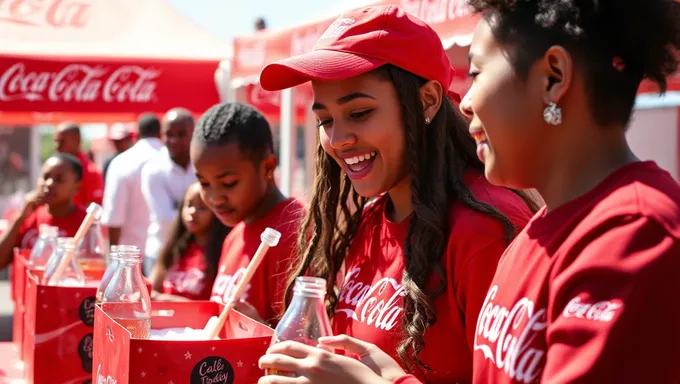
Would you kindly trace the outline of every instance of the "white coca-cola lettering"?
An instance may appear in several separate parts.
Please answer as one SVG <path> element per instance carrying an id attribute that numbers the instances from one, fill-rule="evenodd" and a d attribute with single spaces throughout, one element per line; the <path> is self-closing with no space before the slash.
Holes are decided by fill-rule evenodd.
<path id="1" fill-rule="evenodd" d="M 97 376 L 96 383 L 99 384 L 117 384 L 117 380 L 112 377 L 113 376 L 107 375 L 105 378 L 101 373 L 101 364 L 99 364 L 97 370 Z"/>
<path id="2" fill-rule="evenodd" d="M 222 303 L 230 302 L 235 294 L 236 284 L 245 276 L 245 268 L 238 269 L 233 275 L 224 274 L 224 267 L 222 267 L 217 277 L 213 286 L 212 296 L 211 300 L 216 300 Z M 246 301 L 248 300 L 251 284 L 249 283 L 240 299 Z"/>
<path id="3" fill-rule="evenodd" d="M 93 341 L 92 337 L 86 337 L 82 345 L 82 352 L 86 353 L 90 360 L 91 358 L 92 360 L 93 345 Z"/>
<path id="4" fill-rule="evenodd" d="M 576 318 L 604 322 L 610 322 L 618 311 L 622 306 L 621 302 L 613 300 L 611 301 L 601 301 L 594 303 L 589 303 L 583 302 L 581 298 L 577 296 L 568 302 L 563 311 L 562 316 L 566 318 Z"/>
<path id="5" fill-rule="evenodd" d="M 100 65 L 94 66 L 86 64 L 70 64 L 55 72 L 39 72 L 27 70 L 25 63 L 19 62 L 7 69 L 0 77 L 0 101 L 25 100 L 29 101 L 74 102 L 88 103 L 100 100 L 107 102 L 115 102 L 146 103 L 154 101 L 157 84 L 155 80 L 160 76 L 161 72 L 157 70 L 133 65 L 123 65 L 112 71 L 108 68 Z"/>
<path id="6" fill-rule="evenodd" d="M 225 366 L 220 360 L 216 360 L 211 364 L 204 362 L 200 365 L 199 371 L 201 378 L 202 384 L 206 384 L 227 383 L 229 378 L 228 374 L 224 372 Z"/>
<path id="7" fill-rule="evenodd" d="M 394 279 L 386 277 L 379 280 L 372 285 L 367 284 L 355 280 L 361 272 L 361 268 L 354 268 L 347 275 L 339 297 L 336 313 L 344 313 L 347 317 L 382 330 L 392 330 L 400 321 L 400 316 L 403 310 L 403 298 L 406 294 L 405 288 Z"/>
<path id="8" fill-rule="evenodd" d="M 547 325 L 546 309 L 536 309 L 533 301 L 527 298 L 523 298 L 517 301 L 511 309 L 492 303 L 499 289 L 497 285 L 493 285 L 488 292 L 478 318 L 474 343 L 474 350 L 482 352 L 485 358 L 491 360 L 499 369 L 504 371 L 510 378 L 519 382 L 528 383 L 534 382 L 539 378 L 544 366 L 545 350 L 533 345 L 536 338 L 544 338 Z"/>
<path id="9" fill-rule="evenodd" d="M 91 1 L 55 0 L 0 0 L 0 21 L 9 22 L 22 25 L 35 26 L 47 26 L 57 28 L 81 28 L 85 26 L 88 21 L 91 5 Z"/>
<path id="10" fill-rule="evenodd" d="M 471 9 L 464 0 L 402 0 L 401 4 L 405 11 L 418 17 L 427 23 L 432 25 L 454 20 L 458 18 L 467 16 L 473 13 Z"/>
<path id="11" fill-rule="evenodd" d="M 204 280 L 205 274 L 197 268 L 191 268 L 185 271 L 177 271 L 175 266 L 168 273 L 166 277 L 167 282 L 178 292 L 183 293 L 188 293 L 196 295 L 200 294 L 203 290 L 205 284 Z"/>
<path id="12" fill-rule="evenodd" d="M 109 76 L 104 86 L 103 95 L 104 102 L 123 102 L 127 101 L 135 103 L 144 103 L 152 101 L 156 87 L 155 79 L 160 75 L 160 71 L 145 69 L 139 66 L 121 66 Z"/>

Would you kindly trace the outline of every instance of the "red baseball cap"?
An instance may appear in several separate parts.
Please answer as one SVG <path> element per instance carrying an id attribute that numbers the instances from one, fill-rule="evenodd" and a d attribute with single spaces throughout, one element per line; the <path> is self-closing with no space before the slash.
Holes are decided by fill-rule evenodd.
<path id="1" fill-rule="evenodd" d="M 274 91 L 293 87 L 311 80 L 327 81 L 348 79 L 371 71 L 388 63 L 426 79 L 439 81 L 447 91 L 453 79 L 454 71 L 444 49 L 440 38 L 429 25 L 397 6 L 371 6 L 346 13 L 334 21 L 318 41 L 311 52 L 296 56 L 267 65 L 260 74 L 260 84 L 265 90 Z M 455 101 L 460 102 L 460 96 L 449 90 L 448 96 Z"/>
<path id="2" fill-rule="evenodd" d="M 109 132 L 109 139 L 115 141 L 125 139 L 132 136 L 133 132 L 130 126 L 132 124 L 119 123 L 115 123 L 111 125 Z"/>

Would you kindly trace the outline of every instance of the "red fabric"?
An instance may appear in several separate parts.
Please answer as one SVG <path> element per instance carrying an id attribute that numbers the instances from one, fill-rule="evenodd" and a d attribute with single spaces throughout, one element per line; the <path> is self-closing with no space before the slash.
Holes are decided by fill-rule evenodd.
<path id="1" fill-rule="evenodd" d="M 264 89 L 273 91 L 292 87 L 311 80 L 337 80 L 351 78 L 371 71 L 389 63 L 429 80 L 438 80 L 447 90 L 451 83 L 455 72 L 452 67 L 437 33 L 426 23 L 395 6 L 373 6 L 347 12 L 333 22 L 321 36 L 311 52 L 289 58 L 266 66 L 261 73 L 260 82 Z M 459 97 L 455 94 L 452 99 L 459 102 Z"/>
<path id="2" fill-rule="evenodd" d="M 652 162 L 630 164 L 616 171 L 591 191 L 549 212 L 540 211 L 503 255 L 479 317 L 474 348 L 474 383 L 480 383 L 675 383 L 680 382 L 680 308 L 677 304 L 680 299 L 680 188 L 670 175 Z"/>
<path id="3" fill-rule="evenodd" d="M 277 246 L 270 248 L 260 266 L 253 276 L 242 298 L 254 307 L 264 320 L 271 321 L 284 310 L 283 297 L 287 277 L 286 273 L 292 258 L 296 251 L 297 239 L 300 223 L 305 211 L 303 205 L 295 199 L 288 199 L 279 203 L 261 218 L 249 224 L 242 222 L 235 226 L 225 238 L 217 276 L 213 287 L 211 300 L 223 303 L 227 302 L 232 296 L 236 284 L 243 275 L 248 264 L 255 253 L 261 242 L 260 235 L 268 227 L 275 229 L 281 233 L 281 238 Z"/>
<path id="4" fill-rule="evenodd" d="M 422 382 L 412 375 L 406 375 L 394 381 L 394 384 L 422 384 Z"/>
<path id="5" fill-rule="evenodd" d="M 428 328 L 425 337 L 425 347 L 418 356 L 431 370 L 424 375 L 416 374 L 420 380 L 430 383 L 470 382 L 472 375 L 472 343 L 477 316 L 495 269 L 497 262 L 507 245 L 504 229 L 500 221 L 466 207 L 461 202 L 454 202 L 450 209 L 448 243 L 439 263 L 446 276 L 446 291 L 433 301 L 438 321 Z M 375 344 L 398 361 L 397 348 L 403 335 L 401 323 L 405 290 L 401 283 L 404 270 L 404 246 L 409 219 L 396 223 L 389 221 L 384 214 L 388 199 L 386 194 L 373 205 L 365 209 L 361 226 L 355 237 L 345 262 L 346 272 L 332 322 L 335 334 L 345 334 Z M 521 229 L 532 215 L 522 199 L 509 190 L 491 185 L 480 173 L 469 173 L 466 182 L 477 199 L 493 206 L 502 212 Z M 435 289 L 441 282 L 439 275 L 433 272 L 428 283 L 428 289 Z"/>
<path id="6" fill-rule="evenodd" d="M 86 211 L 80 206 L 76 205 L 73 211 L 66 216 L 56 217 L 50 214 L 47 206 L 44 205 L 37 208 L 35 212 L 27 217 L 24 221 L 20 229 L 19 234 L 14 246 L 23 249 L 31 249 L 39 237 L 39 225 L 46 224 L 60 228 L 59 236 L 64 237 L 74 237 L 86 215 Z"/>
<path id="7" fill-rule="evenodd" d="M 80 160 L 83 170 L 83 174 L 80 188 L 73 200 L 75 204 L 86 207 L 93 202 L 101 205 L 102 203 L 104 184 L 102 173 L 94 162 L 92 162 L 84 153 L 78 153 L 78 159 Z"/>
<path id="8" fill-rule="evenodd" d="M 0 61 L 0 98 L 4 112 L 39 112 L 136 113 L 152 112 L 161 114 L 174 107 L 180 105 L 195 113 L 202 113 L 213 104 L 220 102 L 214 81 L 214 74 L 217 67 L 217 60 L 174 60 L 118 58 L 112 59 L 73 57 L 38 57 L 11 55 L 4 55 Z"/>
<path id="9" fill-rule="evenodd" d="M 179 262 L 169 268 L 163 283 L 163 293 L 182 296 L 194 300 L 209 300 L 211 293 L 213 280 L 208 278 L 205 274 L 206 270 L 206 265 L 204 251 L 201 247 L 192 242 L 187 249 L 186 254 L 181 257 Z"/>

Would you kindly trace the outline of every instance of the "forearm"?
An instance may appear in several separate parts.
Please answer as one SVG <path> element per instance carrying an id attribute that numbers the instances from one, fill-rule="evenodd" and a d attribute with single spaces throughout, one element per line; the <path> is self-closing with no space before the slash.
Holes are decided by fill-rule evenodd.
<path id="1" fill-rule="evenodd" d="M 14 245 L 16 244 L 17 238 L 20 232 L 21 227 L 26 216 L 22 213 L 12 223 L 6 232 L 0 238 L 0 270 L 3 269 L 9 265 L 12 259 Z"/>

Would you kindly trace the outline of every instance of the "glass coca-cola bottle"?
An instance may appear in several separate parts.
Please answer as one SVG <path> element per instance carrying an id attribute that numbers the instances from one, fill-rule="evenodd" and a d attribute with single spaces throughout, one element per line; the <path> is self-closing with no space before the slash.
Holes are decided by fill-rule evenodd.
<path id="1" fill-rule="evenodd" d="M 74 239 L 71 237 L 59 237 L 56 242 L 56 246 L 45 268 L 43 279 L 43 284 L 54 286 L 67 286 L 80 287 L 85 286 L 85 276 L 79 264 L 73 255 L 59 276 L 56 276 L 58 269 L 67 253 L 75 253 L 75 247 Z"/>
<path id="2" fill-rule="evenodd" d="M 332 331 L 325 305 L 326 283 L 325 279 L 312 277 L 298 277 L 295 282 L 293 297 L 289 306 L 277 326 L 271 343 L 272 345 L 283 341 L 294 341 L 317 347 L 319 337 L 332 336 Z M 268 375 L 288 376 L 286 372 L 267 370 Z"/>
<path id="3" fill-rule="evenodd" d="M 103 295 L 106 289 L 119 265 L 118 250 L 122 249 L 125 251 L 139 251 L 138 247 L 134 246 L 120 245 L 122 246 L 115 245 L 110 246 L 109 258 L 109 262 L 106 270 L 99 284 L 98 289 L 96 293 L 96 303 L 101 304 Z"/>
<path id="4" fill-rule="evenodd" d="M 106 270 L 107 266 L 106 249 L 106 245 L 104 239 L 100 222 L 101 213 L 94 211 L 92 224 L 77 246 L 77 253 L 78 261 L 85 272 L 92 271 L 98 271 L 102 273 Z M 98 205 L 91 205 L 88 212 L 101 209 Z"/>
<path id="5" fill-rule="evenodd" d="M 57 237 L 58 237 L 59 228 L 45 224 L 41 224 L 39 227 L 39 237 L 32 249 L 29 258 L 30 263 L 32 267 L 40 269 L 45 267 L 56 246 Z"/>
<path id="6" fill-rule="evenodd" d="M 149 293 L 142 275 L 141 267 L 142 255 L 139 249 L 135 247 L 118 247 L 117 266 L 103 294 L 101 304 L 102 309 L 113 319 L 128 330 L 133 338 L 149 338 L 151 322 L 151 301 Z"/>

